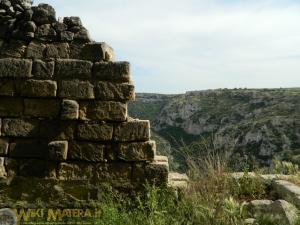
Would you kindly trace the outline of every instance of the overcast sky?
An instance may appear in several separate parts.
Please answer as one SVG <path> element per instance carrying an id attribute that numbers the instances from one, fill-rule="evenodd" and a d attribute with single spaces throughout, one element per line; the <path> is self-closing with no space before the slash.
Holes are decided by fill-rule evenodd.
<path id="1" fill-rule="evenodd" d="M 69 16 L 80 16 L 85 26 L 90 32 L 93 39 L 97 41 L 105 41 L 114 48 L 118 60 L 131 62 L 133 77 L 138 92 L 175 93 L 182 93 L 186 91 L 222 88 L 264 88 L 287 87 L 300 87 L 300 0 L 294 0 L 84 0 L 35 0 L 34 5 L 42 2 L 47 3 L 55 7 L 58 17 Z"/>

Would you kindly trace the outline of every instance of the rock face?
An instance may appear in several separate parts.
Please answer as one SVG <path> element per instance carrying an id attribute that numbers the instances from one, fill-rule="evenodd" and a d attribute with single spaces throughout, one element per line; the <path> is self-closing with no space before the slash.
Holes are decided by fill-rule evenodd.
<path id="1" fill-rule="evenodd" d="M 212 148 L 219 151 L 225 151 L 231 154 L 232 162 L 237 171 L 241 171 L 247 166 L 268 166 L 272 165 L 272 159 L 278 157 L 282 160 L 291 161 L 298 164 L 300 163 L 300 123 L 299 115 L 300 105 L 300 88 L 293 88 L 289 89 L 232 89 L 197 91 L 176 95 L 142 94 L 137 94 L 136 101 L 129 104 L 129 114 L 133 116 L 137 116 L 142 119 L 146 118 L 151 120 L 153 130 L 160 136 L 170 142 L 174 150 L 172 154 L 179 163 L 183 164 L 176 148 L 182 139 L 186 145 L 192 143 L 191 146 L 201 146 L 193 151 L 195 153 L 206 152 Z M 196 157 L 201 157 L 201 155 L 193 155 Z"/>
<path id="2" fill-rule="evenodd" d="M 94 43 L 78 17 L 67 17 L 57 22 L 55 11 L 50 5 L 44 4 L 33 6 L 30 0 L 0 1 L 0 162 L 0 189 L 4 188 L 0 198 L 0 207 L 11 206 L 11 197 L 16 201 L 34 201 L 40 198 L 44 199 L 42 188 L 32 193 L 31 181 L 58 190 L 79 188 L 86 195 L 67 194 L 71 199 L 86 200 L 97 199 L 101 190 L 100 186 L 106 184 L 122 190 L 136 190 L 142 188 L 146 181 L 151 184 L 166 184 L 168 177 L 168 161 L 163 164 L 155 160 L 156 154 L 155 142 L 150 140 L 150 126 L 149 121 L 128 118 L 127 105 L 135 96 L 130 74 L 130 64 L 126 62 L 114 62 L 113 49 L 104 42 Z M 18 187 L 22 189 L 22 195 L 16 195 Z M 47 197 L 52 199 L 54 192 Z M 61 199 L 58 195 L 53 199 Z"/>

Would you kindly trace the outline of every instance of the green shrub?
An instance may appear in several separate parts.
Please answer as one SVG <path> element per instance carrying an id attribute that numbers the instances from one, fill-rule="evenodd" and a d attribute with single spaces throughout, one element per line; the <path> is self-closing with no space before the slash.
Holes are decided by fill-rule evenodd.
<path id="1" fill-rule="evenodd" d="M 299 173 L 299 166 L 290 162 L 284 161 L 280 161 L 277 159 L 276 159 L 272 162 L 274 162 L 274 172 L 278 174 L 294 175 L 298 173 Z"/>

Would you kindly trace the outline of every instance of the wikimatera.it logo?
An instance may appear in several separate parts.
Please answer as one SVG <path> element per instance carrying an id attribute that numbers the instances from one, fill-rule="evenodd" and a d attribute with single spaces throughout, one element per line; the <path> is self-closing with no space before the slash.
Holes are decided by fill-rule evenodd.
<path id="1" fill-rule="evenodd" d="M 18 209 L 14 209 L 4 208 L 0 210 L 0 225 L 8 225 L 31 224 L 35 224 L 34 221 L 39 221 L 41 222 L 36 224 L 57 224 L 54 222 L 59 222 L 66 221 L 69 219 L 73 220 L 74 219 L 79 219 L 80 222 L 84 219 L 92 219 L 99 218 L 101 213 L 100 209 L 93 209 L 85 208 L 87 209 L 77 208 L 71 208 L 57 209 L 51 208 L 47 209 L 43 208 L 37 209 L 24 209 L 22 208 Z"/>

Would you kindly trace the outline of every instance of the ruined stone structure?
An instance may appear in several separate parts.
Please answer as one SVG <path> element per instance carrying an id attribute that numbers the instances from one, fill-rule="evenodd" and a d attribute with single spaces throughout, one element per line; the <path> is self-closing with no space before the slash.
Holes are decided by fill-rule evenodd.
<path id="1" fill-rule="evenodd" d="M 92 41 L 78 17 L 66 17 L 61 21 L 56 20 L 55 10 L 47 4 L 41 4 L 33 7 L 29 0 L 0 0 L 0 7 L 0 114 L 1 122 L 0 151 L 0 166 L 1 188 L 6 190 L 7 196 L 1 195 L 0 200 L 2 205 L 12 199 L 29 201 L 39 197 L 46 187 L 50 187 L 51 191 L 48 198 L 64 197 L 68 196 L 72 199 L 97 199 L 99 189 L 98 186 L 107 183 L 115 188 L 135 190 L 139 188 L 147 181 L 151 184 L 166 184 L 168 180 L 168 162 L 166 157 L 156 156 L 155 142 L 150 140 L 150 122 L 130 118 L 127 114 L 127 103 L 135 98 L 134 89 L 130 75 L 130 66 L 128 62 L 113 62 L 114 56 L 113 49 L 106 44 Z M 80 191 L 73 191 L 72 185 L 80 187 Z M 42 188 L 38 192 L 39 184 Z"/>

